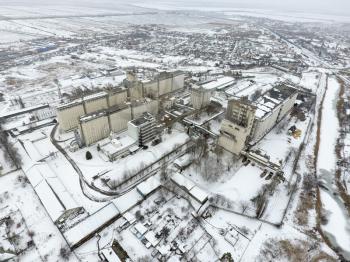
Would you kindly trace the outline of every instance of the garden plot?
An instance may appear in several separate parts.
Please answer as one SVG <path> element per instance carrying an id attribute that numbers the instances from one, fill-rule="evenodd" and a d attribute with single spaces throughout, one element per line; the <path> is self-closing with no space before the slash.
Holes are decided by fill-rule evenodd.
<path id="1" fill-rule="evenodd" d="M 101 237 L 99 241 L 101 249 L 105 249 L 111 246 L 116 240 L 134 262 L 142 258 L 170 258 L 174 257 L 198 258 L 203 258 L 204 254 L 211 254 L 203 261 L 212 261 L 218 259 L 211 247 L 212 237 L 203 229 L 198 220 L 194 219 L 191 214 L 194 210 L 189 202 L 182 197 L 178 197 L 166 189 L 163 188 L 158 190 L 142 201 L 122 214 L 122 217 L 100 233 Z M 77 249 L 77 253 L 88 254 L 92 251 L 96 253 L 96 241 L 96 237 Z"/>
<path id="2" fill-rule="evenodd" d="M 56 261 L 60 256 L 60 250 L 68 248 L 65 241 L 56 227 L 51 221 L 40 201 L 29 183 L 25 178 L 25 176 L 20 170 L 0 178 L 0 219 L 10 215 L 11 224 L 9 233 L 12 239 L 16 252 L 19 252 L 18 259 L 21 261 L 39 261 L 44 258 L 48 261 Z M 77 261 L 74 257 L 69 255 L 71 261 Z M 5 245 L 1 240 L 0 235 L 0 246 Z M 20 250 L 26 250 L 23 252 Z"/>

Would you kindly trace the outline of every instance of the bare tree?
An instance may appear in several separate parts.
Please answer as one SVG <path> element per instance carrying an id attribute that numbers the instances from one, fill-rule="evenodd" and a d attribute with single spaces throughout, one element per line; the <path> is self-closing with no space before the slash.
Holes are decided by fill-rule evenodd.
<path id="1" fill-rule="evenodd" d="M 11 163 L 11 166 L 16 166 L 14 167 L 18 168 L 22 165 L 22 161 L 17 149 L 14 146 L 9 140 L 8 134 L 3 130 L 2 125 L 0 122 L 0 147 L 4 149 L 5 153 L 5 160 L 6 160 Z"/>
<path id="2" fill-rule="evenodd" d="M 63 260 L 68 261 L 71 254 L 71 252 L 68 247 L 61 247 L 59 254 L 59 255 Z"/>
<path id="3" fill-rule="evenodd" d="M 249 206 L 249 202 L 245 201 L 241 201 L 240 204 L 241 212 L 244 213 Z"/>

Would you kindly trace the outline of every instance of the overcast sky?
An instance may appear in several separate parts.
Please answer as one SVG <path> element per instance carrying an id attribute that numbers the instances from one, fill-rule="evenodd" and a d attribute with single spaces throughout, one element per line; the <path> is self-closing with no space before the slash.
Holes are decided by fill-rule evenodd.
<path id="1" fill-rule="evenodd" d="M 47 4 L 74 4 L 79 3 L 86 6 L 92 5 L 102 7 L 100 8 L 116 7 L 118 2 L 129 3 L 139 2 L 145 4 L 151 4 L 156 7 L 157 3 L 161 6 L 165 5 L 184 8 L 189 7 L 233 8 L 265 9 L 283 11 L 304 12 L 308 12 L 328 14 L 336 14 L 350 16 L 350 0 L 0 0 L 0 4 L 20 4 L 22 3 L 29 4 L 41 2 Z"/>
<path id="2" fill-rule="evenodd" d="M 350 0 L 171 0 L 143 0 L 142 2 L 153 2 L 170 3 L 173 5 L 179 4 L 188 5 L 193 5 L 213 7 L 242 8 L 246 8 L 269 9 L 283 11 L 311 12 L 317 12 L 333 14 L 337 13 L 339 14 L 350 15 Z"/>

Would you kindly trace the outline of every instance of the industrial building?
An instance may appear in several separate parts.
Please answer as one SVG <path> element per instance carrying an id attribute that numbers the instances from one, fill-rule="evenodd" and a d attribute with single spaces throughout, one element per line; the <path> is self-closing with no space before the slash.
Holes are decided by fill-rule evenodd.
<path id="1" fill-rule="evenodd" d="M 137 140 L 139 146 L 143 146 L 148 143 L 152 141 L 155 137 L 156 135 L 156 131 L 155 129 L 156 125 L 156 121 L 152 114 L 145 112 L 139 117 L 129 122 L 128 123 L 128 133 L 130 137 L 136 140 Z"/>
<path id="2" fill-rule="evenodd" d="M 184 88 L 185 74 L 179 70 L 175 72 L 163 72 L 158 75 L 155 79 L 148 81 L 141 81 L 137 80 L 136 76 L 131 72 L 128 73 L 127 78 L 124 82 L 124 84 L 127 88 L 128 92 L 128 96 L 132 99 L 139 99 L 145 97 L 149 97 L 154 99 L 159 97 L 179 90 Z"/>
<path id="3" fill-rule="evenodd" d="M 219 145 L 236 155 L 239 155 L 244 148 L 247 143 L 248 138 L 251 134 L 255 119 L 255 107 L 247 101 L 241 100 L 236 100 L 234 99 L 229 101 L 225 119 L 222 121 L 221 126 L 219 141 L 218 140 Z"/>
<path id="4" fill-rule="evenodd" d="M 57 116 L 60 129 L 66 132 L 67 131 L 79 128 L 82 129 L 80 124 L 81 122 L 91 118 L 91 114 L 117 106 L 123 106 L 129 99 L 131 108 L 131 119 L 137 118 L 144 112 L 149 112 L 155 115 L 158 114 L 158 101 L 155 99 L 161 96 L 184 88 L 184 84 L 185 74 L 178 71 L 171 73 L 160 73 L 154 80 L 145 82 L 140 81 L 131 73 L 127 73 L 127 79 L 124 80 L 124 86 L 113 90 L 104 91 L 78 99 L 68 103 L 62 104 L 57 107 Z M 87 118 L 81 118 L 84 116 L 90 116 Z"/>
<path id="5" fill-rule="evenodd" d="M 128 122 L 132 120 L 141 117 L 144 112 L 149 112 L 155 115 L 159 114 L 158 113 L 158 101 L 153 100 L 149 99 L 142 99 L 144 100 L 133 101 L 132 103 L 116 106 L 111 107 L 107 109 L 103 109 L 89 114 L 83 115 L 78 119 L 78 124 L 80 136 L 84 144 L 88 146 L 100 140 L 108 137 L 111 132 L 118 133 L 128 128 Z"/>
<path id="6" fill-rule="evenodd" d="M 254 101 L 250 101 L 243 98 L 237 99 L 235 98 L 229 101 L 225 119 L 221 125 L 220 136 L 218 142 L 219 145 L 228 151 L 236 155 L 240 155 L 242 151 L 249 145 L 251 145 L 257 142 L 261 139 L 283 118 L 284 118 L 293 107 L 295 103 L 298 94 L 296 89 L 287 85 L 279 85 L 264 93 L 261 97 Z"/>
<path id="7" fill-rule="evenodd" d="M 108 92 L 104 91 L 75 100 L 71 102 L 60 105 L 56 108 L 57 112 L 58 121 L 60 126 L 60 129 L 64 131 L 68 131 L 79 127 L 79 119 L 81 116 L 105 109 L 123 104 L 126 100 L 127 96 L 127 90 L 121 88 L 116 90 Z"/>
<path id="8" fill-rule="evenodd" d="M 229 87 L 234 84 L 235 80 L 234 78 L 230 77 L 220 77 L 219 79 L 202 82 L 197 85 L 193 85 L 191 92 L 191 102 L 194 109 L 200 109 L 204 108 L 210 104 L 210 99 L 212 95 L 213 95 L 215 91 L 223 89 Z"/>
<path id="9" fill-rule="evenodd" d="M 108 160 L 112 162 L 120 158 L 128 156 L 128 155 L 136 152 L 139 148 L 139 147 L 136 140 L 130 137 L 127 133 L 128 132 L 124 132 L 109 140 L 104 140 L 99 143 L 101 152 L 108 158 Z"/>
<path id="10" fill-rule="evenodd" d="M 195 85 L 192 87 L 191 94 L 191 101 L 193 108 L 197 110 L 200 109 L 201 109 L 209 105 L 210 103 L 210 99 L 213 93 L 214 92 L 210 89 L 206 89 L 201 86 Z"/>

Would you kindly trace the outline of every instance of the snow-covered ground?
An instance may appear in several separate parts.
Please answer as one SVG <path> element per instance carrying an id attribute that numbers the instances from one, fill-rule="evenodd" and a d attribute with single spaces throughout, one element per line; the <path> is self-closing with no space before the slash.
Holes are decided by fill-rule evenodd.
<path id="1" fill-rule="evenodd" d="M 324 231 L 334 245 L 339 247 L 341 252 L 346 258 L 350 258 L 350 223 L 344 204 L 337 194 L 333 194 L 335 177 L 335 173 L 337 158 L 335 152 L 335 148 L 338 136 L 339 136 L 339 122 L 336 113 L 336 103 L 340 87 L 340 85 L 336 78 L 332 77 L 328 79 L 328 87 L 323 104 L 321 128 L 320 146 L 319 151 L 317 165 L 317 173 L 321 182 L 324 183 L 324 188 L 319 189 L 323 208 L 322 212 L 326 218 L 326 220 L 322 226 L 323 231 Z"/>
<path id="2" fill-rule="evenodd" d="M 14 222 L 25 225 L 23 231 L 19 233 L 18 238 L 23 240 L 28 238 L 28 234 L 32 235 L 34 246 L 18 257 L 20 261 L 39 261 L 45 258 L 48 261 L 56 261 L 60 257 L 59 254 L 61 248 L 67 248 L 67 244 L 61 234 L 51 220 L 34 191 L 31 185 L 27 182 L 20 182 L 19 177 L 25 178 L 22 171 L 16 171 L 0 178 L 0 219 L 5 217 L 12 212 L 19 212 L 23 219 Z M 79 261 L 72 256 L 70 256 L 70 261 Z"/>

